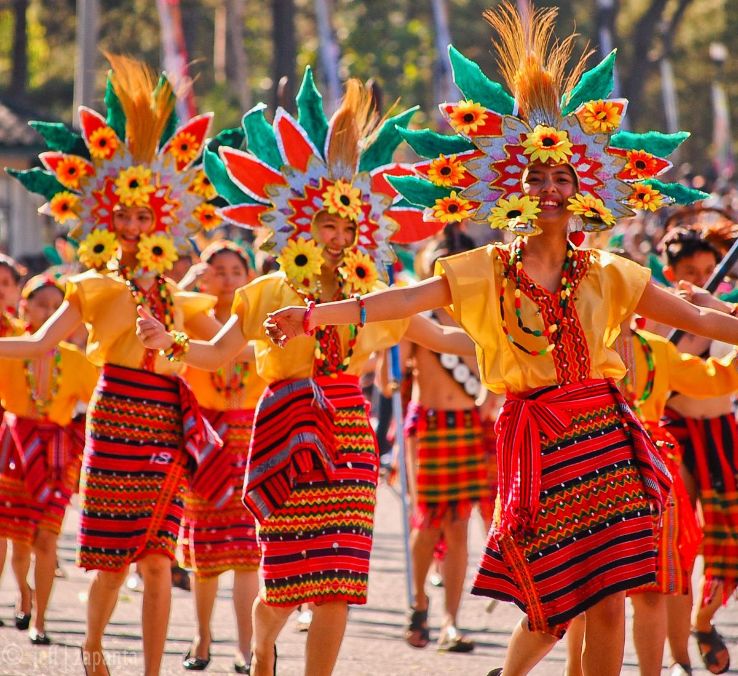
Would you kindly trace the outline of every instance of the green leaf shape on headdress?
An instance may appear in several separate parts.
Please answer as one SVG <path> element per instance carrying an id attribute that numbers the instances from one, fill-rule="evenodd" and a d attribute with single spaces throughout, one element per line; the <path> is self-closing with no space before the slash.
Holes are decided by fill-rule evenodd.
<path id="1" fill-rule="evenodd" d="M 709 194 L 699 190 L 685 186 L 679 183 L 665 183 L 656 179 L 646 179 L 641 182 L 648 185 L 674 200 L 677 204 L 688 205 L 700 200 L 710 198 Z"/>
<path id="2" fill-rule="evenodd" d="M 245 133 L 241 127 L 224 129 L 208 142 L 207 146 L 211 151 L 216 152 L 219 147 L 223 145 L 241 150 L 245 148 L 246 137 Z"/>
<path id="3" fill-rule="evenodd" d="M 86 145 L 81 135 L 77 134 L 62 123 L 57 123 L 38 121 L 30 121 L 29 125 L 42 136 L 49 149 L 69 154 L 74 154 L 89 159 L 89 153 Z"/>
<path id="4" fill-rule="evenodd" d="M 476 148 L 473 144 L 459 135 L 445 135 L 434 132 L 430 129 L 414 130 L 398 128 L 399 134 L 418 155 L 425 158 L 435 158 L 442 154 L 447 156 L 464 152 Z"/>
<path id="5" fill-rule="evenodd" d="M 667 134 L 656 131 L 650 131 L 642 134 L 625 131 L 620 131 L 612 136 L 609 144 L 613 147 L 628 150 L 642 150 L 659 157 L 666 158 L 673 152 L 690 136 L 689 132 L 678 132 L 671 134 Z"/>
<path id="6" fill-rule="evenodd" d="M 449 45 L 449 56 L 453 71 L 454 82 L 466 98 L 470 99 L 499 114 L 512 114 L 515 106 L 514 98 L 507 93 L 502 85 L 491 80 L 484 74 L 478 64 L 461 54 L 453 45 Z"/>
<path id="7" fill-rule="evenodd" d="M 106 124 L 114 130 L 119 139 L 125 142 L 126 134 L 126 117 L 119 99 L 114 89 L 110 76 L 108 76 L 104 100 L 107 109 Z"/>
<path id="8" fill-rule="evenodd" d="M 176 106 L 174 106 L 164 129 L 160 140 L 159 147 L 163 147 L 175 132 L 179 123 L 179 119 L 176 110 Z M 170 84 L 168 79 L 165 74 L 162 73 L 159 78 L 154 94 L 163 86 L 166 84 Z M 174 91 L 172 87 L 172 97 L 175 98 Z"/>
<path id="9" fill-rule="evenodd" d="M 608 98 L 614 87 L 614 80 L 613 71 L 615 63 L 616 50 L 612 50 L 598 65 L 583 73 L 577 84 L 573 87 L 571 91 L 562 97 L 561 112 L 564 117 L 573 112 L 585 102 L 604 99 Z"/>
<path id="10" fill-rule="evenodd" d="M 430 182 L 420 178 L 412 176 L 393 176 L 389 175 L 385 177 L 395 189 L 407 200 L 413 205 L 425 207 L 430 207 L 434 205 L 436 200 L 445 198 L 451 195 L 452 189 L 437 186 Z"/>
<path id="11" fill-rule="evenodd" d="M 17 179 L 28 191 L 43 195 L 49 202 L 56 194 L 68 190 L 57 179 L 52 173 L 37 167 L 27 170 L 18 170 L 6 168 L 7 173 Z"/>
<path id="12" fill-rule="evenodd" d="M 242 126 L 249 151 L 273 168 L 279 171 L 284 164 L 279 149 L 273 127 L 266 119 L 264 113 L 267 106 L 263 103 L 259 103 L 245 113 L 242 119 Z"/>
<path id="13" fill-rule="evenodd" d="M 297 121 L 304 128 L 315 147 L 323 154 L 329 125 L 323 109 L 322 96 L 316 87 L 310 66 L 306 66 L 304 76 L 296 100 L 298 114 Z"/>
<path id="14" fill-rule="evenodd" d="M 240 204 L 244 203 L 253 204 L 259 203 L 248 195 L 239 189 L 230 178 L 224 164 L 215 150 L 211 150 L 212 142 L 204 149 L 203 156 L 203 167 L 206 175 L 216 190 L 219 196 L 226 200 L 230 204 Z"/>
<path id="15" fill-rule="evenodd" d="M 397 128 L 406 128 L 419 107 L 416 106 L 385 120 L 372 142 L 361 154 L 359 162 L 359 171 L 370 171 L 378 167 L 391 163 L 395 149 L 403 140 Z"/>

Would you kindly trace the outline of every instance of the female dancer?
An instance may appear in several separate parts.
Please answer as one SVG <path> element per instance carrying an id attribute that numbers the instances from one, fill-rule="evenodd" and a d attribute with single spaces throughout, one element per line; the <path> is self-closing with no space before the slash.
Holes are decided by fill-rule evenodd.
<path id="1" fill-rule="evenodd" d="M 242 355 L 238 360 L 214 372 L 188 368 L 185 376 L 197 398 L 204 414 L 224 442 L 217 465 L 230 476 L 234 491 L 226 504 L 214 504 L 201 498 L 191 490 L 186 493 L 182 543 L 185 567 L 195 571 L 194 592 L 198 625 L 197 637 L 185 657 L 183 664 L 187 670 L 204 670 L 209 663 L 211 642 L 210 623 L 216 598 L 219 576 L 230 569 L 234 571 L 233 600 L 238 636 L 238 648 L 234 667 L 237 673 L 246 673 L 252 633 L 251 609 L 258 592 L 257 572 L 260 558 L 254 518 L 243 506 L 240 496 L 256 404 L 266 385 Z M 223 325 L 230 316 L 235 292 L 253 277 L 247 252 L 243 248 L 228 240 L 219 240 L 205 248 L 200 257 L 206 267 L 200 283 L 201 289 L 216 297 L 215 316 Z"/>
<path id="2" fill-rule="evenodd" d="M 46 645 L 51 642 L 45 630 L 45 615 L 53 584 L 56 566 L 56 546 L 65 512 L 72 494 L 77 491 L 84 438 L 72 428 L 72 418 L 79 403 L 87 404 L 95 387 L 97 370 L 74 345 L 62 342 L 49 353 L 35 360 L 1 360 L 0 365 L 0 399 L 5 410 L 4 422 L 0 431 L 0 537 L 13 540 L 12 566 L 21 592 L 21 602 L 32 595 L 27 579 L 33 552 L 34 558 L 35 602 L 32 615 L 21 611 L 16 614 L 16 626 L 20 629 L 30 628 L 29 637 L 32 644 Z M 60 306 L 64 298 L 64 287 L 50 275 L 40 275 L 28 281 L 22 291 L 21 312 L 30 333 L 35 332 Z"/>
<path id="3" fill-rule="evenodd" d="M 439 327 L 428 320 L 381 323 L 365 328 L 359 320 L 347 329 L 321 329 L 281 350 L 267 340 L 261 324 L 267 313 L 290 303 L 320 303 L 376 288 L 379 275 L 391 258 L 390 235 L 408 240 L 426 235 L 418 209 L 394 208 L 384 172 L 397 169 L 388 163 L 400 139 L 394 126 L 410 120 L 407 112 L 386 121 L 378 131 L 371 101 L 361 82 L 351 80 L 339 109 L 328 124 L 308 70 L 298 100 L 300 123 L 279 109 L 272 128 L 264 122 L 262 106 L 252 110 L 244 120 L 252 153 L 221 146 L 220 157 L 207 151 L 204 165 L 217 190 L 236 203 L 222 210 L 223 216 L 241 224 L 266 226 L 282 271 L 262 277 L 236 292 L 234 315 L 211 343 L 192 341 L 183 359 L 191 365 L 212 371 L 235 356 L 249 340 L 255 340 L 256 370 L 269 384 L 257 407 L 243 499 L 259 524 L 261 594 L 255 605 L 252 674 L 262 676 L 273 673 L 275 639 L 298 603 L 316 603 L 306 645 L 306 674 L 329 674 L 333 669 L 343 637 L 349 603 L 365 604 L 379 455 L 357 378 L 371 353 L 396 343 L 405 332 L 418 342 L 440 351 L 472 353 L 473 347 L 462 331 Z M 167 350 L 174 337 L 155 319 L 140 311 L 139 334 L 147 347 Z"/>
<path id="4" fill-rule="evenodd" d="M 281 310 L 265 323 L 269 337 L 282 343 L 318 326 L 401 318 L 438 307 L 451 306 L 453 317 L 475 340 L 483 383 L 494 392 L 508 392 L 497 426 L 500 511 L 491 530 L 473 592 L 517 603 L 528 615 L 515 630 L 504 665 L 505 676 L 527 673 L 553 646 L 573 617 L 584 611 L 587 616 L 583 665 L 586 674 L 608 675 L 620 672 L 624 642 L 624 591 L 654 580 L 653 528 L 671 481 L 651 442 L 613 382 L 624 374 L 623 364 L 611 346 L 623 322 L 633 311 L 727 341 L 738 341 L 738 320 L 696 307 L 649 283 L 648 270 L 603 251 L 578 249 L 568 241 L 569 227 L 604 230 L 633 207 L 657 207 L 667 196 L 687 200 L 703 196 L 645 177 L 669 164 L 644 148 L 664 152 L 668 144 L 654 144 L 654 135 L 613 134 L 626 104 L 604 99 L 611 89 L 613 54 L 580 78 L 581 63 L 567 80 L 563 73 L 573 41 L 551 42 L 556 10 L 529 11 L 522 20 L 511 3 L 484 15 L 498 33 L 497 50 L 511 97 L 501 86 L 484 79 L 478 67 L 452 50 L 456 82 L 469 100 L 441 106 L 460 135 L 436 138 L 436 146 L 464 153 L 416 165 L 430 180 L 407 176 L 391 181 L 410 200 L 433 208 L 429 216 L 449 220 L 466 217 L 507 227 L 520 235 L 511 245 L 486 247 L 439 261 L 436 277 L 412 287 L 386 290 L 355 300 Z M 633 187 L 625 181 L 640 177 Z M 406 134 L 414 144 L 416 132 Z"/>
<path id="5" fill-rule="evenodd" d="M 95 269 L 70 279 L 64 303 L 33 336 L 0 340 L 1 358 L 37 358 L 45 355 L 84 321 L 88 329 L 87 358 L 103 368 L 89 409 L 80 490 L 82 512 L 78 540 L 78 565 L 97 572 L 90 586 L 87 611 L 87 632 L 81 653 L 87 674 L 107 674 L 102 651 L 103 632 L 111 616 L 130 562 L 137 561 L 144 581 L 142 620 L 145 675 L 158 674 L 166 637 L 171 596 L 170 569 L 178 535 L 187 478 L 210 429 L 201 418 L 196 401 L 178 373 L 183 366 L 172 360 L 181 346 L 162 354 L 143 348 L 135 336 L 136 307 L 146 306 L 169 326 L 207 336 L 215 334 L 219 323 L 205 314 L 213 305 L 211 298 L 182 292 L 163 276 L 196 228 L 211 215 L 203 173 L 191 168 L 209 127 L 209 116 L 199 116 L 176 130 L 173 89 L 165 77 L 158 81 L 145 65 L 111 54 L 107 119 L 85 107 L 80 110 L 82 137 L 36 124 L 54 150 L 40 155 L 46 169 L 14 173 L 29 189 L 43 192 L 49 201 L 45 208 L 61 222 L 79 223 L 75 233 L 85 235 L 80 247 L 80 260 Z M 220 483 L 213 490 L 228 488 Z"/>

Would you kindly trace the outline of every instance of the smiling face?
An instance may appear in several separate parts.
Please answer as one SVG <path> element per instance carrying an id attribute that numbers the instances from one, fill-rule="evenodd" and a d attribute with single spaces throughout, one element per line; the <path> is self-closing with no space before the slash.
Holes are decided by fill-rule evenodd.
<path id="1" fill-rule="evenodd" d="M 578 189 L 576 177 L 573 169 L 568 164 L 561 164 L 552 166 L 540 163 L 532 163 L 527 169 L 523 178 L 523 190 L 525 194 L 539 199 L 538 207 L 540 212 L 535 223 L 541 228 L 566 225 L 571 215 L 567 208 L 569 198 L 574 196 Z"/>
<path id="2" fill-rule="evenodd" d="M 124 254 L 136 254 L 141 236 L 153 232 L 154 224 L 153 212 L 147 207 L 128 207 L 117 205 L 113 213 L 113 226 L 122 250 Z"/>
<path id="3" fill-rule="evenodd" d="M 324 211 L 319 211 L 314 218 L 312 227 L 314 240 L 323 247 L 323 257 L 326 265 L 334 269 L 342 262 L 345 250 L 355 244 L 358 230 L 357 225 L 352 221 Z"/>

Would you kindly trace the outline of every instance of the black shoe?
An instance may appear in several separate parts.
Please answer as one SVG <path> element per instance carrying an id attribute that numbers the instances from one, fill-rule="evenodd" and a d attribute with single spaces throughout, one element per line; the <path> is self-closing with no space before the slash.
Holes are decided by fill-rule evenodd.
<path id="1" fill-rule="evenodd" d="M 502 668 L 496 668 L 488 672 L 487 676 L 502 676 Z"/>
<path id="2" fill-rule="evenodd" d="M 208 657 L 204 659 L 196 656 L 191 656 L 189 648 L 182 662 L 184 669 L 192 671 L 202 671 L 206 669 L 210 663 L 211 659 L 210 651 L 208 651 Z"/>
<path id="3" fill-rule="evenodd" d="M 234 661 L 234 669 L 235 673 L 240 674 L 245 674 L 250 676 L 251 664 L 251 660 L 249 657 L 249 662 L 241 661 Z"/>
<path id="4" fill-rule="evenodd" d="M 31 613 L 25 614 L 27 613 L 16 612 L 14 617 L 15 627 L 21 631 L 25 631 L 29 629 L 31 618 Z"/>
<path id="5" fill-rule="evenodd" d="M 32 645 L 51 645 L 51 640 L 48 635 L 44 632 L 39 632 L 34 627 L 29 630 L 29 639 Z"/>

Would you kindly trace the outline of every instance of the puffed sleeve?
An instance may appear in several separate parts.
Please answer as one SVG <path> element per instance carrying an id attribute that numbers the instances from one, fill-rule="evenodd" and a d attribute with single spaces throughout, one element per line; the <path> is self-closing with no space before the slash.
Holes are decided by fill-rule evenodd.
<path id="1" fill-rule="evenodd" d="M 599 259 L 599 265 L 597 271 L 601 288 L 601 296 L 608 313 L 608 328 L 612 329 L 620 326 L 624 320 L 633 314 L 647 285 L 651 282 L 651 270 L 625 258 L 608 252 L 598 251 Z"/>

